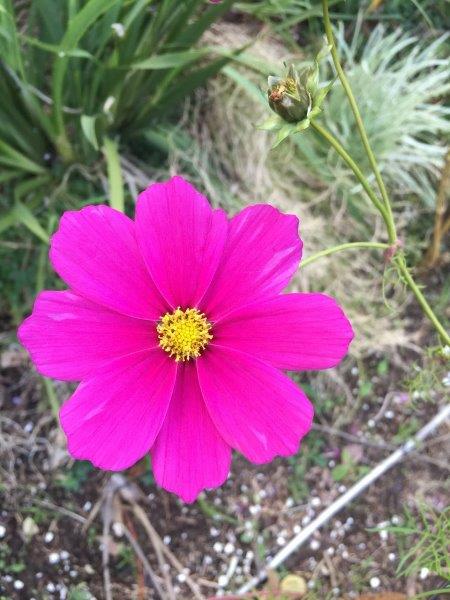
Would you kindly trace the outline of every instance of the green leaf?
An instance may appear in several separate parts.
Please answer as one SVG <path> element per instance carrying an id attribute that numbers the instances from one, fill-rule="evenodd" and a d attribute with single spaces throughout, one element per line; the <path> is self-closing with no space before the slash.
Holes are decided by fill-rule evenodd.
<path id="1" fill-rule="evenodd" d="M 86 138 L 93 147 L 98 151 L 99 147 L 95 127 L 97 116 L 82 115 L 80 119 L 82 131 Z"/>
<path id="2" fill-rule="evenodd" d="M 54 67 L 52 78 L 52 93 L 54 105 L 54 115 L 56 127 L 59 135 L 64 137 L 61 141 L 62 145 L 67 144 L 65 137 L 63 113 L 63 86 L 69 58 L 66 54 L 74 50 L 80 40 L 90 27 L 101 15 L 112 7 L 118 0 L 89 0 L 69 23 L 68 27 L 59 47 L 58 54 Z M 63 53 L 62 58 L 59 53 Z"/>
<path id="3" fill-rule="evenodd" d="M 22 224 L 26 227 L 33 233 L 42 241 L 46 244 L 50 243 L 49 242 L 49 237 L 47 233 L 36 218 L 31 212 L 23 203 L 17 202 L 15 206 L 15 211 L 17 222 Z"/>
<path id="4" fill-rule="evenodd" d="M 340 481 L 344 479 L 349 473 L 351 468 L 347 465 L 341 464 L 333 468 L 331 473 L 334 480 L 336 481 Z"/>
<path id="5" fill-rule="evenodd" d="M 123 66 L 127 69 L 140 70 L 151 70 L 166 69 L 176 67 L 181 67 L 195 61 L 204 56 L 208 53 L 208 49 L 199 49 L 197 50 L 191 50 L 180 52 L 168 53 L 154 56 L 139 62 Z"/>
<path id="6" fill-rule="evenodd" d="M 37 174 L 45 173 L 45 168 L 39 165 L 16 150 L 11 145 L 0 139 L 0 164 L 1 164 L 32 173 Z"/>

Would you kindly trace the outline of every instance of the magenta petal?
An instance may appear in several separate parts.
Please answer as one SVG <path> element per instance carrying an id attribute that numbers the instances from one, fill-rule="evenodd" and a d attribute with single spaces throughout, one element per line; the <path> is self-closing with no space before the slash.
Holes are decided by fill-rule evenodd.
<path id="1" fill-rule="evenodd" d="M 151 448 L 164 420 L 176 379 L 176 363 L 168 358 L 160 350 L 137 353 L 116 359 L 103 368 L 101 373 L 86 381 L 81 383 L 73 395 L 62 407 L 60 413 L 61 424 L 68 439 L 68 448 L 71 455 L 78 459 L 91 461 L 96 467 L 114 471 L 126 469 L 144 456 Z"/>
<path id="2" fill-rule="evenodd" d="M 220 435 L 208 414 L 199 386 L 195 363 L 189 362 L 180 364 L 175 388 L 167 415 L 162 428 L 152 449 L 152 462 L 155 479 L 160 486 L 178 495 L 186 502 L 193 502 L 203 489 L 221 485 L 227 477 L 230 468 L 231 450 Z"/>
<path id="3" fill-rule="evenodd" d="M 196 307 L 206 291 L 214 275 L 221 257 L 227 233 L 228 225 L 226 214 L 221 210 L 212 210 L 206 198 L 181 177 L 174 177 L 168 182 L 154 184 L 141 193 L 138 199 L 136 217 L 138 240 L 148 268 L 158 288 L 172 307 Z"/>
<path id="4" fill-rule="evenodd" d="M 117 357 L 142 350 L 158 347 L 155 323 L 126 316 L 110 310 L 83 298 L 70 291 L 45 291 L 40 293 L 36 299 L 32 315 L 25 320 L 19 328 L 18 335 L 20 342 L 27 348 L 38 371 L 47 376 L 62 380 L 81 380 L 104 363 Z"/>
<path id="5" fill-rule="evenodd" d="M 278 455 L 287 456 L 297 452 L 301 438 L 310 430 L 313 416 L 313 407 L 303 392 L 288 378 L 278 370 L 246 354 L 233 350 L 216 346 L 211 347 L 198 362 L 199 381 L 205 402 L 212 419 L 226 442 L 253 462 L 260 463 L 266 462 Z"/>
<path id="6" fill-rule="evenodd" d="M 316 369 L 325 369 L 335 366 L 346 354 L 353 335 L 352 327 L 342 310 L 333 298 L 318 293 L 281 295 L 272 299 L 248 305 L 231 313 L 214 326 L 214 343 L 244 351 L 272 364 L 277 368 L 297 370 Z"/>
<path id="7" fill-rule="evenodd" d="M 229 228 L 229 232 L 222 260 L 213 282 L 202 303 L 202 310 L 213 320 L 218 319 L 231 310 L 237 307 L 259 299 L 270 297 L 282 291 L 287 285 L 298 266 L 301 256 L 302 243 L 298 233 L 298 220 L 295 216 L 287 215 L 268 205 L 256 205 L 246 208 L 232 219 Z"/>
<path id="8" fill-rule="evenodd" d="M 109 308 L 130 316 L 153 319 L 157 319 L 167 310 L 148 273 L 139 251 L 135 237 L 135 225 L 133 221 L 121 213 L 106 206 L 87 206 L 78 212 L 67 212 L 62 216 L 59 229 L 52 237 L 50 255 L 50 259 L 55 270 L 70 287 L 82 296 Z"/>

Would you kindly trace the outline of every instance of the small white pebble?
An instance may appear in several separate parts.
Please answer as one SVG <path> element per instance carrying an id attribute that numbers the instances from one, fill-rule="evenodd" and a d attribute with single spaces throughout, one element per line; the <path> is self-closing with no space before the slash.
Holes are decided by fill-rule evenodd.
<path id="1" fill-rule="evenodd" d="M 185 573 L 179 573 L 177 576 L 177 580 L 181 583 L 185 582 L 187 578 L 187 577 Z"/>
<path id="2" fill-rule="evenodd" d="M 254 558 L 254 552 L 250 550 L 246 553 L 245 557 L 246 561 L 247 561 L 251 562 Z"/>
<path id="3" fill-rule="evenodd" d="M 294 501 L 292 497 L 288 497 L 285 503 L 285 506 L 288 508 L 292 508 L 290 507 L 294 506 Z"/>
<path id="4" fill-rule="evenodd" d="M 211 527 L 210 530 L 210 534 L 212 537 L 216 537 L 218 536 L 220 532 L 217 528 L 213 527 Z"/>
<path id="5" fill-rule="evenodd" d="M 90 511 L 92 507 L 92 503 L 90 501 L 86 501 L 83 506 L 83 510 L 86 512 Z"/>
<path id="6" fill-rule="evenodd" d="M 51 552 L 48 558 L 50 564 L 57 564 L 60 560 L 60 556 L 58 553 L 54 552 L 52 554 Z"/>
<path id="7" fill-rule="evenodd" d="M 0 525 L 0 539 L 4 537 L 6 534 L 6 528 L 2 525 Z"/>
<path id="8" fill-rule="evenodd" d="M 259 495 L 261 499 L 263 499 L 267 497 L 267 493 L 266 490 L 263 489 L 259 491 Z"/>
<path id="9" fill-rule="evenodd" d="M 296 534 L 300 533 L 301 529 L 302 530 L 301 526 L 297 524 L 293 528 L 293 532 Z"/>
<path id="10" fill-rule="evenodd" d="M 351 526 L 354 524 L 354 518 L 350 516 L 351 517 L 348 517 L 345 524 L 350 527 Z"/>
<path id="11" fill-rule="evenodd" d="M 349 552 L 346 550 L 345 549 L 342 553 L 342 558 L 346 560 L 349 558 Z"/>
<path id="12" fill-rule="evenodd" d="M 254 515 L 258 514 L 261 510 L 261 506 L 259 505 L 253 505 L 249 507 L 249 510 L 250 514 Z"/>
<path id="13" fill-rule="evenodd" d="M 374 589 L 378 588 L 380 585 L 380 579 L 377 577 L 372 577 L 370 580 L 370 586 Z"/>
<path id="14" fill-rule="evenodd" d="M 344 492 L 348 489 L 347 488 L 345 485 L 341 484 L 338 488 L 339 493 L 346 493 Z"/>
<path id="15" fill-rule="evenodd" d="M 44 536 L 44 542 L 46 543 L 50 543 L 53 541 L 54 537 L 54 533 L 48 530 Z"/>
<path id="16" fill-rule="evenodd" d="M 171 536 L 167 535 L 166 534 L 163 538 L 163 541 L 165 545 L 169 545 L 171 542 Z"/>
<path id="17" fill-rule="evenodd" d="M 20 580 L 15 580 L 13 585 L 15 590 L 22 590 L 24 587 L 24 582 Z"/>
<path id="18" fill-rule="evenodd" d="M 5 575 L 3 578 L 4 581 L 8 583 L 12 582 L 13 578 L 11 575 Z"/>
<path id="19" fill-rule="evenodd" d="M 396 554 L 392 552 L 388 554 L 388 560 L 392 562 L 396 560 Z"/>
<path id="20" fill-rule="evenodd" d="M 340 589 L 339 587 L 335 587 L 332 589 L 333 595 L 338 596 L 340 593 Z"/>
<path id="21" fill-rule="evenodd" d="M 399 524 L 401 520 L 399 516 L 395 515 L 393 515 L 391 519 L 391 523 L 395 525 L 397 525 Z"/>
<path id="22" fill-rule="evenodd" d="M 328 463 L 328 467 L 330 468 L 334 468 L 336 466 L 336 462 L 334 460 L 330 460 Z"/>
<path id="23" fill-rule="evenodd" d="M 338 536 L 338 532 L 335 530 L 331 530 L 330 534 L 330 538 L 334 540 L 335 538 L 336 540 Z"/>
<path id="24" fill-rule="evenodd" d="M 422 569 L 421 567 L 420 573 L 419 575 L 421 580 L 425 580 L 428 576 L 430 572 L 430 571 L 427 567 L 423 567 Z"/>
<path id="25" fill-rule="evenodd" d="M 392 410 L 387 410 L 385 414 L 385 418 L 390 420 L 394 418 L 395 414 Z"/>
<path id="26" fill-rule="evenodd" d="M 319 549 L 321 544 L 320 543 L 318 540 L 313 539 L 310 544 L 310 546 L 311 550 L 316 551 Z"/>
<path id="27" fill-rule="evenodd" d="M 370 428 L 374 428 L 376 424 L 374 420 L 373 419 L 369 419 L 367 423 L 368 427 Z"/>
<path id="28" fill-rule="evenodd" d="M 282 536 L 278 536 L 276 541 L 279 546 L 284 546 L 286 542 L 285 538 Z"/>
<path id="29" fill-rule="evenodd" d="M 381 529 L 379 532 L 380 538 L 385 541 L 386 540 L 388 539 L 388 533 L 385 529 Z"/>
<path id="30" fill-rule="evenodd" d="M 78 571 L 73 569 L 74 570 L 70 570 L 69 573 L 70 577 L 74 578 L 77 577 L 78 573 Z"/>
<path id="31" fill-rule="evenodd" d="M 221 553 L 223 550 L 223 544 L 219 542 L 216 542 L 213 546 L 214 551 L 217 553 Z"/>
<path id="32" fill-rule="evenodd" d="M 321 499 L 318 497 L 313 497 L 311 500 L 311 505 L 316 508 L 320 506 L 321 504 Z"/>
<path id="33" fill-rule="evenodd" d="M 46 587 L 47 591 L 51 593 L 55 592 L 56 590 L 56 585 L 51 582 L 49 582 Z"/>
<path id="34" fill-rule="evenodd" d="M 445 345 L 442 350 L 442 355 L 443 353 L 444 357 L 449 357 L 450 359 L 450 347 L 449 345 Z"/>
<path id="35" fill-rule="evenodd" d="M 61 560 L 68 560 L 70 557 L 70 555 L 68 551 L 64 550 L 60 552 L 60 556 Z"/>
<path id="36" fill-rule="evenodd" d="M 24 427 L 24 431 L 28 433 L 32 431 L 34 426 L 35 425 L 31 422 L 27 422 Z"/>
<path id="37" fill-rule="evenodd" d="M 335 553 L 335 549 L 332 547 L 328 547 L 326 551 L 329 556 L 333 556 Z"/>
<path id="38" fill-rule="evenodd" d="M 235 548 L 233 544 L 231 543 L 227 543 L 226 545 L 225 543 L 224 550 L 225 554 L 229 555 L 233 553 Z"/>
<path id="39" fill-rule="evenodd" d="M 358 548 L 361 550 L 365 550 L 366 548 L 366 544 L 363 542 L 362 542 L 358 544 Z"/>
<path id="40" fill-rule="evenodd" d="M 115 536 L 120 538 L 121 537 L 124 535 L 124 527 L 122 523 L 120 522 L 114 522 L 112 525 L 112 529 Z"/>
<path id="41" fill-rule="evenodd" d="M 356 375 L 358 375 L 359 371 L 358 367 L 355 366 L 351 368 L 351 374 L 355 376 Z"/>
<path id="42" fill-rule="evenodd" d="M 362 406 L 362 407 L 364 411 L 368 411 L 370 407 L 370 405 L 366 403 L 365 402 Z"/>
<path id="43" fill-rule="evenodd" d="M 213 560 L 211 556 L 207 555 L 205 555 L 203 559 L 203 561 L 205 565 L 209 565 L 212 564 Z"/>
<path id="44" fill-rule="evenodd" d="M 303 517 L 301 522 L 303 526 L 305 526 L 310 523 L 311 519 L 308 515 L 307 515 Z"/>
<path id="45" fill-rule="evenodd" d="M 226 575 L 220 575 L 218 579 L 218 583 L 219 587 L 224 587 L 227 585 L 228 581 L 228 579 Z"/>
<path id="46" fill-rule="evenodd" d="M 37 580 L 38 579 L 41 579 L 43 577 L 43 573 L 41 572 L 37 572 L 35 576 Z"/>
<path id="47" fill-rule="evenodd" d="M 307 585 L 308 589 L 313 589 L 315 586 L 315 581 L 313 580 L 309 580 L 311 581 L 308 581 Z"/>

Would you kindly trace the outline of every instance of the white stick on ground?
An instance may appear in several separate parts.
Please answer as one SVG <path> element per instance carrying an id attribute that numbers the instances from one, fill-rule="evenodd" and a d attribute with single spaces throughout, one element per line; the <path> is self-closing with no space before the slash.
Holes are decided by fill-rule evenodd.
<path id="1" fill-rule="evenodd" d="M 410 453 L 417 445 L 431 434 L 441 424 L 450 416 L 450 404 L 448 404 L 412 438 L 409 440 L 376 466 L 365 476 L 343 494 L 294 537 L 275 555 L 259 573 L 238 590 L 237 594 L 242 595 L 250 591 L 267 578 L 268 571 L 279 566 L 294 552 L 320 527 L 356 497 L 383 474 Z"/>

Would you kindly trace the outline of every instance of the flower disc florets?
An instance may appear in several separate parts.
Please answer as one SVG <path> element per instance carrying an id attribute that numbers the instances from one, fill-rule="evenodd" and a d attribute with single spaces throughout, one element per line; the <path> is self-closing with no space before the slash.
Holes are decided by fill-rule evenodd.
<path id="1" fill-rule="evenodd" d="M 177 362 L 199 357 L 209 342 L 213 337 L 210 332 L 211 326 L 203 313 L 196 309 L 190 308 L 182 310 L 179 306 L 174 312 L 164 314 L 157 326 L 157 330 L 160 347 L 168 353 Z"/>

